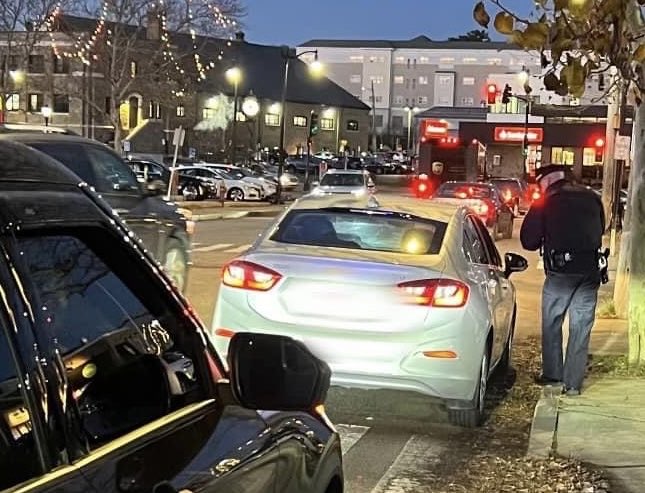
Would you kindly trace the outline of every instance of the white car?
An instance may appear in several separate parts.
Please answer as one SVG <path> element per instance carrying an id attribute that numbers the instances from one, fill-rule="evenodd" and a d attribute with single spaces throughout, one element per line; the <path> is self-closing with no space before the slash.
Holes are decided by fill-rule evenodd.
<path id="1" fill-rule="evenodd" d="M 220 182 L 223 181 L 226 189 L 226 198 L 233 201 L 250 200 L 261 200 L 263 196 L 261 188 L 249 183 L 233 178 L 222 171 L 205 167 L 201 166 L 181 166 L 180 171 L 182 174 L 213 180 Z"/>
<path id="2" fill-rule="evenodd" d="M 496 367 L 510 368 L 516 309 L 515 288 L 509 279 L 510 273 L 527 269 L 526 258 L 507 252 L 504 264 L 484 224 L 468 207 L 432 203 L 411 198 L 390 198 L 310 195 L 295 202 L 247 251 L 224 267 L 210 335 L 219 354 L 225 359 L 231 336 L 238 331 L 283 334 L 302 341 L 332 368 L 332 384 L 348 387 L 408 390 L 441 399 L 447 406 L 451 423 L 474 427 L 482 422 L 488 378 Z"/>
<path id="3" fill-rule="evenodd" d="M 236 179 L 241 180 L 254 185 L 262 190 L 262 199 L 273 196 L 277 190 L 277 185 L 269 180 L 266 180 L 256 176 L 249 170 L 239 167 L 220 164 L 204 163 L 202 166 L 212 169 L 221 171 Z"/>
<path id="4" fill-rule="evenodd" d="M 350 194 L 360 196 L 375 192 L 375 185 L 369 173 L 364 170 L 350 170 L 330 169 L 324 174 L 319 182 L 313 182 L 314 188 L 311 193 L 313 195 Z"/>
<path id="5" fill-rule="evenodd" d="M 322 151 L 313 155 L 315 156 L 315 157 L 322 160 L 332 160 L 335 156 L 332 152 L 328 151 Z"/>

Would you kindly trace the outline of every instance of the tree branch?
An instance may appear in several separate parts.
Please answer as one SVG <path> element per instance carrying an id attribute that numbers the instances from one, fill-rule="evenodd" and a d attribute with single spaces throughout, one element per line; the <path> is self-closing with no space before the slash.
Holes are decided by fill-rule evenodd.
<path id="1" fill-rule="evenodd" d="M 519 17 L 518 15 L 511 11 L 507 8 L 501 3 L 501 0 L 487 0 L 489 1 L 495 5 L 501 10 L 507 14 L 513 17 L 516 21 L 527 25 L 531 23 L 528 19 L 524 19 Z"/>

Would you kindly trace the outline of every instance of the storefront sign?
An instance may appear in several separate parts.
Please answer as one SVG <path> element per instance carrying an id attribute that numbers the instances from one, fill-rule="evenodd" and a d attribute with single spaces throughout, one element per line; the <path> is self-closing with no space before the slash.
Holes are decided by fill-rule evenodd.
<path id="1" fill-rule="evenodd" d="M 432 138 L 441 137 L 447 135 L 448 131 L 448 122 L 444 121 L 437 120 L 431 119 L 424 119 L 421 123 L 421 127 L 422 135 L 428 138 Z"/>
<path id="2" fill-rule="evenodd" d="M 494 127 L 494 140 L 498 142 L 524 142 L 524 129 L 520 127 Z M 543 141 L 543 128 L 528 128 L 526 133 L 528 142 L 538 143 Z"/>

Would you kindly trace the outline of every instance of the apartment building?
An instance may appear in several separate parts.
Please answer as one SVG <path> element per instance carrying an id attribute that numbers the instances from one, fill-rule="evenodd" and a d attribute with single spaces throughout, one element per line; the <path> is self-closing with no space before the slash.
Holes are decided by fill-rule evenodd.
<path id="1" fill-rule="evenodd" d="M 327 76 L 375 110 L 375 128 L 379 144 L 405 147 L 409 123 L 413 125 L 412 136 L 416 135 L 415 120 L 429 109 L 434 117 L 448 120 L 451 133 L 458 134 L 459 122 L 451 108 L 458 108 L 461 115 L 470 111 L 479 114 L 478 108 L 486 108 L 485 121 L 504 123 L 517 123 L 525 121 L 525 102 L 514 97 L 509 104 L 501 105 L 501 96 L 495 105 L 487 105 L 487 86 L 495 83 L 500 94 L 507 83 L 511 86 L 514 94 L 524 96 L 524 81 L 519 74 L 527 72 L 532 90 L 530 98 L 533 103 L 564 105 L 585 105 L 602 95 L 603 80 L 590 81 L 587 93 L 582 102 L 566 97 L 560 97 L 544 89 L 541 77 L 543 73 L 539 54 L 522 50 L 516 46 L 501 42 L 451 41 L 434 41 L 425 36 L 419 36 L 412 39 L 399 41 L 377 40 L 331 40 L 317 39 L 305 42 L 296 49 L 300 51 L 317 50 L 319 60 L 325 64 Z M 531 123 L 543 123 L 543 117 L 531 117 Z"/>

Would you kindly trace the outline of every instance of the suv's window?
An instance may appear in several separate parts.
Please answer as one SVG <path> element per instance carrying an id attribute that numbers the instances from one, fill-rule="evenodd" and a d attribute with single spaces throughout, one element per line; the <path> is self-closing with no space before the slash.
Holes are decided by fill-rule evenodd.
<path id="1" fill-rule="evenodd" d="M 88 159 L 96 175 L 96 189 L 101 192 L 105 193 L 118 191 L 127 192 L 140 191 L 136 177 L 132 171 L 123 160 L 106 149 L 102 149 L 95 146 L 84 146 Z"/>
<path id="2" fill-rule="evenodd" d="M 86 436 L 92 446 L 99 446 L 183 406 L 204 398 L 204 388 L 195 367 L 197 335 L 183 326 L 181 319 L 168 311 L 162 294 L 149 287 L 145 281 L 147 275 L 128 256 L 120 254 L 121 248 L 115 248 L 117 240 L 99 229 L 81 228 L 72 231 L 44 236 L 23 236 L 18 238 L 21 255 L 37 296 L 34 303 L 45 316 L 43 328 L 62 352 L 70 383 L 81 416 Z"/>
<path id="3" fill-rule="evenodd" d="M 57 160 L 63 164 L 83 180 L 92 186 L 96 186 L 94 173 L 83 148 L 77 145 L 63 143 L 47 142 L 29 143 L 26 144 L 44 153 Z"/>
<path id="4" fill-rule="evenodd" d="M 0 313 L 0 491 L 40 475 L 38 457 L 32 431 L 32 424 L 26 407 L 26 403 L 18 383 L 16 367 L 8 342 L 5 321 Z"/>
<path id="5" fill-rule="evenodd" d="M 464 226 L 464 251 L 469 262 L 475 264 L 483 264 L 485 265 L 489 263 L 485 247 L 481 238 L 477 231 L 477 228 L 473 219 L 472 216 L 468 216 L 465 221 Z"/>

